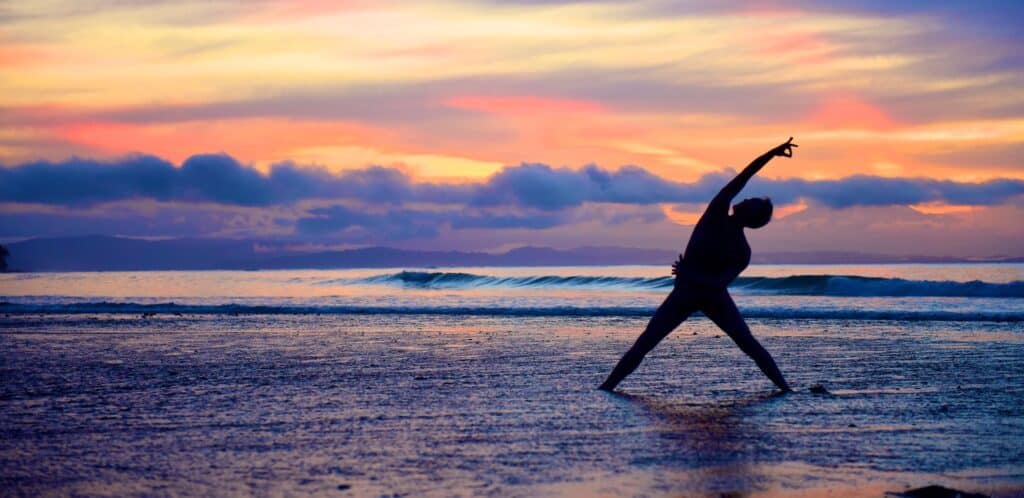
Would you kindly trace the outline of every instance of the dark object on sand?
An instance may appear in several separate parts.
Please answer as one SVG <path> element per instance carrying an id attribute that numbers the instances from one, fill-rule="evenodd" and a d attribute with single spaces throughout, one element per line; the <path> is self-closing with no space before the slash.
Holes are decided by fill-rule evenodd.
<path id="1" fill-rule="evenodd" d="M 986 495 L 978 493 L 970 493 L 937 485 L 931 485 L 925 487 L 917 488 L 901 492 L 887 492 L 886 496 L 909 498 L 990 498 Z"/>
<path id="2" fill-rule="evenodd" d="M 824 386 L 820 385 L 816 385 L 809 388 L 809 392 L 816 394 L 831 394 Z"/>

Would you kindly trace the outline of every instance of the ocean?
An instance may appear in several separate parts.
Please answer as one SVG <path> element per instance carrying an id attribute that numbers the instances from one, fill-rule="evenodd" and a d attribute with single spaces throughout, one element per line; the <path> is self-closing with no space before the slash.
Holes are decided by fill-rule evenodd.
<path id="1" fill-rule="evenodd" d="M 611 267 L 535 267 L 487 268 L 234 271 L 19 273 L 0 276 L 1 312 L 16 314 L 39 313 L 340 314 L 425 314 L 495 316 L 648 316 L 674 284 L 665 266 L 615 266 Z M 1024 264 L 911 265 L 754 265 L 729 288 L 747 316 L 753 318 L 861 319 L 980 321 L 1018 322 L 1024 320 Z"/>
<path id="2" fill-rule="evenodd" d="M 666 266 L 364 269 L 219 272 L 10 273 L 0 277 L 0 495 L 156 495 L 543 496 L 620 495 L 873 496 L 934 483 L 997 496 L 1024 496 L 1024 264 L 753 265 L 729 289 L 755 334 L 770 351 L 797 392 L 780 398 L 756 368 L 708 319 L 694 315 L 660 345 L 614 395 L 595 390 L 674 284 Z"/>

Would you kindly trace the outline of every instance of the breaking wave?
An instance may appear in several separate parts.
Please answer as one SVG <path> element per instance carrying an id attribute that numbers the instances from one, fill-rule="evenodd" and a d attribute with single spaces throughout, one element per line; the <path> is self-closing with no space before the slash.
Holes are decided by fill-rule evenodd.
<path id="1" fill-rule="evenodd" d="M 841 297 L 957 297 L 1024 298 L 1024 280 L 1006 283 L 942 281 L 923 281 L 892 278 L 822 275 L 799 275 L 783 277 L 740 277 L 730 287 L 734 292 L 749 294 L 832 296 Z M 404 271 L 398 273 L 378 275 L 355 281 L 360 284 L 389 285 L 419 289 L 533 288 L 565 288 L 627 290 L 658 290 L 671 288 L 675 283 L 672 277 L 639 278 L 606 276 L 541 276 L 503 277 L 465 273 Z M 338 284 L 340 281 L 327 281 L 322 284 Z"/>

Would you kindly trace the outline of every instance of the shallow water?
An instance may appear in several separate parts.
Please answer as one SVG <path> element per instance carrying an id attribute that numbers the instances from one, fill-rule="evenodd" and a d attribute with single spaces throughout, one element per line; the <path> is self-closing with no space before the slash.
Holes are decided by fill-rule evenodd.
<path id="1" fill-rule="evenodd" d="M 0 487 L 5 495 L 418 495 L 714 495 L 721 493 L 790 495 L 840 489 L 871 496 L 912 486 L 938 484 L 1014 497 L 1024 490 L 1024 335 L 1020 322 L 753 319 L 749 322 L 799 393 L 771 398 L 771 384 L 707 319 L 691 319 L 660 345 L 615 396 L 594 389 L 646 322 L 644 317 L 537 317 L 402 315 L 160 315 L 146 319 L 124 314 L 16 315 L 0 319 Z M 806 388 L 822 383 L 832 394 L 810 394 Z"/>

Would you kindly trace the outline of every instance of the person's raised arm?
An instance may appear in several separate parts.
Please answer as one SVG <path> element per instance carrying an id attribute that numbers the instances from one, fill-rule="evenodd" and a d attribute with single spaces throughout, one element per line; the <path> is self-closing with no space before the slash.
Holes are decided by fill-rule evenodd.
<path id="1" fill-rule="evenodd" d="M 777 156 L 788 157 L 792 157 L 792 147 L 798 147 L 797 144 L 792 143 L 793 137 L 790 137 L 788 141 L 772 149 L 756 158 L 723 188 L 712 201 L 712 205 L 720 204 L 724 204 L 728 211 L 728 206 L 732 199 L 744 188 L 748 181 L 768 163 L 772 159 Z"/>

